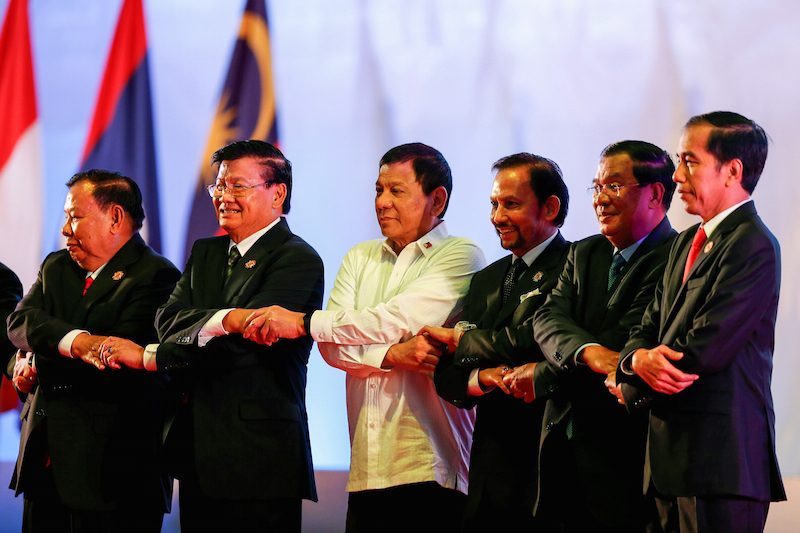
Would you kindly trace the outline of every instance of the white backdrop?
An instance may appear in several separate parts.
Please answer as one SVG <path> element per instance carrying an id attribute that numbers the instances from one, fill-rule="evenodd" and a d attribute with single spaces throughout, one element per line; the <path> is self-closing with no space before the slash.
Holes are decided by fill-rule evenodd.
<path id="1" fill-rule="evenodd" d="M 441 149 L 454 171 L 454 193 L 447 217 L 450 232 L 475 238 L 490 260 L 502 254 L 488 219 L 492 161 L 523 149 L 555 159 L 562 167 L 573 198 L 563 233 L 572 240 L 597 232 L 586 189 L 594 174 L 598 153 L 608 143 L 626 138 L 645 139 L 674 152 L 683 122 L 691 115 L 718 109 L 736 110 L 758 121 L 771 136 L 770 157 L 755 196 L 757 207 L 782 244 L 784 271 L 773 384 L 778 423 L 778 448 L 784 474 L 800 475 L 800 409 L 798 329 L 800 290 L 794 274 L 800 267 L 800 234 L 793 209 L 800 201 L 795 151 L 800 144 L 798 89 L 800 85 L 800 7 L 792 0 L 429 0 L 269 0 L 281 145 L 295 167 L 295 188 L 290 226 L 317 248 L 325 262 L 328 289 L 344 253 L 353 243 L 378 236 L 372 205 L 378 158 L 392 145 L 419 140 Z M 145 0 L 150 48 L 165 252 L 180 267 L 191 192 L 244 4 L 243 0 Z M 57 246 L 66 179 L 76 171 L 121 0 L 31 0 L 31 19 L 46 176 L 45 242 Z M 309 371 L 308 400 L 315 463 L 318 468 L 347 468 L 349 457 L 342 373 L 325 366 L 315 349 Z M 677 201 L 670 215 L 679 230 L 693 222 Z M 25 236 L 0 233 L 0 251 L 24 244 Z M 20 273 L 28 281 L 35 273 Z"/>

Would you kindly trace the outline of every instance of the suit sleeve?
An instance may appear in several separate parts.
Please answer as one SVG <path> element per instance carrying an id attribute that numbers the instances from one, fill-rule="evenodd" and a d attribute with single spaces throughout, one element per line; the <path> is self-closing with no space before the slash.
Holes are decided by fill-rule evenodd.
<path id="1" fill-rule="evenodd" d="M 156 315 L 156 326 L 161 343 L 155 356 L 158 369 L 189 365 L 196 359 L 210 353 L 225 353 L 235 356 L 252 354 L 255 343 L 238 335 L 228 335 L 214 338 L 203 348 L 197 348 L 197 336 L 201 328 L 218 309 L 203 309 L 194 306 L 193 291 L 203 289 L 192 286 L 198 281 L 192 279 L 199 267 L 193 266 L 194 254 L 188 263 L 186 269 L 166 304 L 159 309 Z M 276 252 L 277 256 L 264 274 L 261 285 L 246 303 L 246 309 L 256 309 L 272 305 L 278 305 L 294 311 L 310 312 L 320 308 L 323 287 L 323 267 L 321 259 L 309 246 L 287 243 Z"/>
<path id="2" fill-rule="evenodd" d="M 8 329 L 9 337 L 15 346 L 23 350 L 35 352 L 40 357 L 58 353 L 58 343 L 68 332 L 74 329 L 81 329 L 79 325 L 72 324 L 65 320 L 50 315 L 46 310 L 44 290 L 44 273 L 52 264 L 51 259 L 55 257 L 52 253 L 43 263 L 31 288 L 8 318 Z"/>
<path id="3" fill-rule="evenodd" d="M 2 319 L 2 331 L 0 331 L 0 357 L 10 357 L 12 361 L 15 359 L 14 355 L 16 348 L 11 342 L 8 337 L 7 328 L 7 319 L 9 315 L 14 309 L 22 296 L 22 287 L 21 283 L 15 274 L 4 265 L 0 264 L 0 319 Z M 6 368 L 6 375 L 11 379 L 14 365 L 12 364 Z"/>
<path id="4" fill-rule="evenodd" d="M 483 255 L 475 245 L 464 241 L 442 252 L 442 256 L 431 268 L 409 285 L 408 289 L 385 302 L 373 307 L 358 309 L 356 299 L 359 271 L 357 254 L 352 250 L 345 258 L 333 286 L 327 310 L 321 312 L 322 334 L 317 335 L 316 312 L 313 327 L 320 352 L 329 364 L 361 378 L 374 372 L 381 372 L 380 366 L 387 351 L 392 345 L 409 339 L 425 325 L 442 325 L 458 311 L 473 274 L 483 266 Z"/>
<path id="5" fill-rule="evenodd" d="M 687 282 L 686 304 L 691 315 L 682 318 L 690 324 L 685 331 L 668 344 L 671 348 L 684 354 L 683 358 L 674 364 L 683 371 L 701 375 L 714 374 L 727 368 L 739 352 L 741 347 L 775 306 L 779 283 L 779 251 L 776 244 L 761 232 L 752 231 L 737 237 L 736 244 L 726 248 L 718 261 L 719 267 L 703 278 L 691 279 Z M 639 348 L 653 348 L 657 343 L 657 326 L 661 310 L 654 302 L 625 350 L 631 352 Z"/>

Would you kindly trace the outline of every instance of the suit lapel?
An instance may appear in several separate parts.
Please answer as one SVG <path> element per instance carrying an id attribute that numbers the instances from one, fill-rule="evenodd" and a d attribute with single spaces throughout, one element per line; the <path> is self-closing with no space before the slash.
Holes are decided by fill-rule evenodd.
<path id="1" fill-rule="evenodd" d="M 109 261 L 98 275 L 84 296 L 79 299 L 74 318 L 77 323 L 83 323 L 88 312 L 95 303 L 103 299 L 105 295 L 115 289 L 126 276 L 127 267 L 138 260 L 143 250 L 146 245 L 139 234 L 135 234 Z M 85 281 L 85 271 L 83 275 Z"/>
<path id="2" fill-rule="evenodd" d="M 239 261 L 235 267 L 228 282 L 223 286 L 222 297 L 226 303 L 233 303 L 238 295 L 242 293 L 242 289 L 249 280 L 257 277 L 270 261 L 272 253 L 291 237 L 291 233 L 285 219 L 281 218 L 280 222 L 258 239 L 243 257 Z"/>
<path id="3" fill-rule="evenodd" d="M 676 234 L 672 228 L 666 215 L 662 220 L 650 233 L 638 247 L 630 258 L 625 264 L 620 274 L 608 292 L 608 302 L 611 302 L 618 289 L 625 281 L 626 276 L 635 266 L 640 259 L 657 247 L 664 243 L 665 240 Z M 611 261 L 609 257 L 609 269 Z"/>
<path id="4" fill-rule="evenodd" d="M 555 268 L 561 257 L 561 250 L 565 242 L 560 232 L 547 247 L 533 262 L 530 266 L 526 268 L 515 285 L 507 301 L 500 310 L 495 321 L 495 327 L 507 322 L 509 318 L 520 304 L 522 296 L 535 291 L 544 284 L 550 281 L 549 277 L 558 275 L 557 269 Z M 501 279 L 498 295 L 502 292 L 503 279 Z"/>
<path id="5" fill-rule="evenodd" d="M 672 262 L 673 267 L 670 277 L 669 288 L 673 296 L 664 300 L 669 303 L 669 309 L 665 316 L 664 324 L 670 323 L 675 313 L 681 306 L 677 304 L 682 301 L 686 291 L 688 282 L 697 277 L 698 272 L 703 268 L 703 264 L 717 253 L 726 239 L 731 237 L 730 233 L 744 221 L 755 215 L 756 211 L 753 202 L 748 202 L 732 212 L 723 220 L 708 239 L 689 272 L 685 283 L 683 279 L 683 274 L 693 238 L 700 224 L 687 229 L 682 235 L 683 241 L 676 249 L 676 255 Z M 669 289 L 665 287 L 665 292 Z"/>

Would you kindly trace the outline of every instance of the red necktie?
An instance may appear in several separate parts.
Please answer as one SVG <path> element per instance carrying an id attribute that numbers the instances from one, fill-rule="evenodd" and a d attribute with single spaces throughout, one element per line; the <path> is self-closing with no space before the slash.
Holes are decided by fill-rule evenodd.
<path id="1" fill-rule="evenodd" d="M 90 276 L 85 279 L 85 282 L 82 295 L 85 296 L 89 288 L 92 284 L 94 280 L 94 278 Z"/>
<path id="2" fill-rule="evenodd" d="M 689 273 L 707 239 L 707 237 L 703 227 L 700 227 L 694 237 L 690 249 L 684 271 L 683 282 L 685 282 L 689 275 Z"/>

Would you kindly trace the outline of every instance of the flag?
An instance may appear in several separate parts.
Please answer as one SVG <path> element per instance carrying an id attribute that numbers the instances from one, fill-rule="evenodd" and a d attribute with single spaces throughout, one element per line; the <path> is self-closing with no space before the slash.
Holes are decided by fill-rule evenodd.
<path id="1" fill-rule="evenodd" d="M 9 0 L 0 36 L 0 146 L 0 244 L 0 259 L 20 277 L 24 287 L 30 286 L 35 278 L 40 260 L 42 224 L 42 176 L 40 142 L 34 75 L 30 38 L 27 0 Z M 17 406 L 18 399 L 10 382 L 4 377 L 0 393 L 0 410 L 6 410 Z"/>
<path id="2" fill-rule="evenodd" d="M 100 168 L 119 172 L 133 179 L 141 188 L 146 219 L 143 236 L 154 250 L 161 251 L 160 215 L 158 197 L 155 144 L 148 61 L 147 43 L 142 0 L 124 0 L 117 24 L 81 161 L 81 170 Z"/>
<path id="3" fill-rule="evenodd" d="M 206 186 L 213 183 L 215 177 L 210 162 L 211 155 L 219 148 L 235 140 L 257 139 L 276 144 L 278 137 L 272 75 L 268 21 L 264 0 L 247 0 L 243 16 L 225 80 L 202 158 L 186 233 L 185 253 L 187 258 L 193 242 L 198 238 L 210 236 L 218 232 L 219 228 Z"/>

